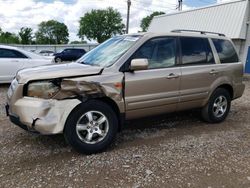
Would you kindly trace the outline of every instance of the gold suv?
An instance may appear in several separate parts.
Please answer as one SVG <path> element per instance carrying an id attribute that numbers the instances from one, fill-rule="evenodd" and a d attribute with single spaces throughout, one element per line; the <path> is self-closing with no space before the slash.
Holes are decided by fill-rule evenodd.
<path id="1" fill-rule="evenodd" d="M 13 123 L 28 131 L 44 134 L 54 134 L 63 133 L 69 144 L 79 152 L 88 154 L 103 151 L 113 142 L 116 134 L 121 128 L 125 120 L 196 108 L 200 108 L 203 119 L 210 123 L 219 123 L 226 118 L 230 109 L 231 101 L 242 96 L 245 87 L 243 83 L 243 66 L 239 59 L 231 40 L 221 34 L 202 32 L 176 30 L 169 33 L 146 33 L 126 35 L 113 37 L 87 53 L 74 63 L 35 67 L 19 71 L 8 90 L 8 103 L 6 107 L 7 114 Z"/>

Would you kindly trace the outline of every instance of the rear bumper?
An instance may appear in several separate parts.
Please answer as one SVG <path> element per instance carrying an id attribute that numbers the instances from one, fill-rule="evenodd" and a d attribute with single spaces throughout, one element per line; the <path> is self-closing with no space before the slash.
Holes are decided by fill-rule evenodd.
<path id="1" fill-rule="evenodd" d="M 241 83 L 242 84 L 238 84 L 234 86 L 234 92 L 235 90 L 234 95 L 233 99 L 236 99 L 242 96 L 244 92 L 245 88 L 245 84 Z"/>

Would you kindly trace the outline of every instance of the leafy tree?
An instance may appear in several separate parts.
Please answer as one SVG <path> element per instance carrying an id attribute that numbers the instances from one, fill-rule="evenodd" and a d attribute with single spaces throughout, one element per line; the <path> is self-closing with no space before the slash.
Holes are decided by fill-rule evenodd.
<path id="1" fill-rule="evenodd" d="M 0 43 L 11 44 L 19 44 L 19 40 L 18 36 L 13 33 L 7 32 L 3 32 L 0 28 Z"/>
<path id="2" fill-rule="evenodd" d="M 32 34 L 32 29 L 27 27 L 22 27 L 19 32 L 18 34 L 21 40 L 21 42 L 20 40 L 21 44 L 31 44 L 32 42 L 33 37 Z"/>
<path id="3" fill-rule="evenodd" d="M 48 20 L 50 21 L 45 21 L 41 22 L 38 26 L 38 31 L 35 33 L 36 41 L 39 44 L 64 44 L 68 43 L 69 39 L 68 40 L 69 35 L 67 26 L 63 23 L 53 20 Z"/>
<path id="4" fill-rule="evenodd" d="M 80 18 L 80 26 L 78 34 L 78 36 L 83 40 L 85 36 L 88 40 L 94 39 L 92 40 L 97 40 L 98 43 L 101 43 L 111 37 L 117 34 L 122 34 L 124 30 L 125 25 L 122 22 L 122 17 L 120 13 L 116 10 L 115 10 L 111 7 L 104 10 L 99 10 L 101 9 L 95 10 L 90 11 L 92 12 L 87 12 L 84 16 Z"/>
<path id="5" fill-rule="evenodd" d="M 162 12 L 154 11 L 156 12 L 154 12 L 150 15 L 143 18 L 141 21 L 140 27 L 141 27 L 143 32 L 146 32 L 147 31 L 150 24 L 154 16 L 156 16 L 161 15 L 166 13 Z"/>

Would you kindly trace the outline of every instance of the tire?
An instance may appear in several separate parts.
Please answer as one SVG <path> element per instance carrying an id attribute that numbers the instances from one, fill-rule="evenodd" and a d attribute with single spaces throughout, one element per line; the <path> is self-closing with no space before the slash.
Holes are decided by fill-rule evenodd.
<path id="1" fill-rule="evenodd" d="M 56 57 L 55 60 L 56 63 L 61 63 L 62 61 L 62 59 L 58 57 Z"/>
<path id="2" fill-rule="evenodd" d="M 118 120 L 117 116 L 110 106 L 105 103 L 101 101 L 94 100 L 90 100 L 78 106 L 72 111 L 67 120 L 65 126 L 64 131 L 64 135 L 66 140 L 74 149 L 80 153 L 88 154 L 97 153 L 103 151 L 114 141 L 116 134 L 118 130 Z"/>
<path id="3" fill-rule="evenodd" d="M 202 110 L 202 117 L 206 122 L 213 123 L 219 123 L 225 120 L 230 110 L 231 104 L 231 98 L 229 93 L 228 90 L 221 88 L 217 88 L 212 94 L 207 104 Z"/>

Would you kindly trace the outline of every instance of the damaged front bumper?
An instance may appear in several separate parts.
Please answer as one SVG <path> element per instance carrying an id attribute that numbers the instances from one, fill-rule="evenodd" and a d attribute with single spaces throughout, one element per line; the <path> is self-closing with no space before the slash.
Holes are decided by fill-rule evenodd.
<path id="1" fill-rule="evenodd" d="M 9 118 L 12 123 L 18 126 L 26 131 L 33 133 L 39 134 L 40 133 L 36 131 L 36 130 L 29 127 L 25 125 L 21 122 L 19 118 L 13 115 L 9 115 Z"/>
<path id="2" fill-rule="evenodd" d="M 77 99 L 70 99 L 62 100 L 48 99 L 50 100 L 28 97 L 24 97 L 17 100 L 10 108 L 6 104 L 6 112 L 12 122 L 27 131 L 43 134 L 55 134 L 62 133 L 64 128 L 65 123 L 68 117 L 71 112 L 77 105 L 81 103 L 81 101 Z"/>

